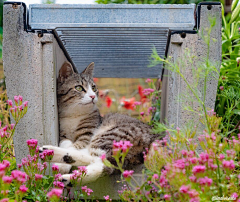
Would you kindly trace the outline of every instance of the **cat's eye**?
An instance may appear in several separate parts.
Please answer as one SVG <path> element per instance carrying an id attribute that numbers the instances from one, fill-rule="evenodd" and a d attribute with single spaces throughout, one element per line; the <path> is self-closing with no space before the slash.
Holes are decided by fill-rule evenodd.
<path id="1" fill-rule="evenodd" d="M 97 89 L 95 85 L 93 85 L 92 88 L 93 91 L 95 92 Z"/>
<path id="2" fill-rule="evenodd" d="M 84 90 L 82 86 L 78 85 L 80 86 L 75 86 L 75 89 L 78 91 L 83 91 Z"/>

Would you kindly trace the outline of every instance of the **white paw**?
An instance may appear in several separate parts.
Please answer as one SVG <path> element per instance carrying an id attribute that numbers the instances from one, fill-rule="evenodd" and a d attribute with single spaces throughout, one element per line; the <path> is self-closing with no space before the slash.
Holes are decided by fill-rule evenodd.
<path id="1" fill-rule="evenodd" d="M 48 150 L 53 150 L 53 159 L 52 157 L 51 162 L 55 162 L 62 163 L 63 161 L 63 156 L 65 155 L 64 151 L 61 150 L 63 149 L 55 146 L 49 145 L 45 145 L 39 148 L 39 153 L 43 153 L 43 151 Z"/>
<path id="2" fill-rule="evenodd" d="M 61 176 L 60 181 L 63 182 L 65 187 L 71 187 L 71 181 L 70 183 L 71 174 L 65 174 Z"/>
<path id="3" fill-rule="evenodd" d="M 59 163 L 55 163 L 55 166 L 56 164 L 59 168 L 59 172 L 62 174 L 69 174 L 72 166 L 68 164 Z"/>
<path id="4" fill-rule="evenodd" d="M 39 148 L 39 152 L 41 153 L 45 150 L 54 150 L 55 146 L 49 145 L 45 145 Z"/>

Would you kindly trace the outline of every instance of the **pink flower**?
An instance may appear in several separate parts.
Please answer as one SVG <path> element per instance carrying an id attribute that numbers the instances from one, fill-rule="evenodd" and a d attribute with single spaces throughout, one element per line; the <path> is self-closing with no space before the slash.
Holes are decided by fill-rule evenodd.
<path id="1" fill-rule="evenodd" d="M 213 133 L 212 132 L 211 137 L 214 142 L 216 140 L 216 136 L 215 133 Z"/>
<path id="2" fill-rule="evenodd" d="M 189 202 L 199 202 L 200 201 L 199 198 L 191 198 Z"/>
<path id="3" fill-rule="evenodd" d="M 42 179 L 43 177 L 43 175 L 39 174 L 35 174 L 35 180 L 37 181 Z"/>
<path id="4" fill-rule="evenodd" d="M 28 146 L 31 148 L 35 148 L 37 146 L 38 142 L 38 140 L 36 139 L 30 139 L 26 141 Z"/>
<path id="5" fill-rule="evenodd" d="M 209 158 L 209 157 L 208 153 L 206 153 L 202 152 L 199 156 L 199 163 L 203 164 L 207 162 Z"/>
<path id="6" fill-rule="evenodd" d="M 197 173 L 204 173 L 206 169 L 206 167 L 204 166 L 198 165 L 194 167 L 193 167 L 192 171 L 195 176 Z"/>
<path id="7" fill-rule="evenodd" d="M 212 185 L 213 181 L 211 178 L 205 177 L 207 185 L 210 186 Z"/>
<path id="8" fill-rule="evenodd" d="M 7 104 L 12 107 L 13 105 L 13 104 L 12 100 L 7 100 Z"/>
<path id="9" fill-rule="evenodd" d="M 26 173 L 18 170 L 13 170 L 11 173 L 11 175 L 13 178 L 14 179 L 18 182 L 21 183 L 21 184 L 26 182 L 27 181 L 27 177 L 28 177 Z"/>
<path id="10" fill-rule="evenodd" d="M 25 185 L 21 185 L 19 189 L 22 193 L 26 193 L 28 189 Z"/>
<path id="11" fill-rule="evenodd" d="M 143 116 L 144 114 L 144 112 L 140 112 L 140 115 Z"/>
<path id="12" fill-rule="evenodd" d="M 113 144 L 113 155 L 116 155 L 118 152 L 119 151 L 125 152 L 133 146 L 134 145 L 129 142 L 131 141 L 122 141 L 116 142 L 114 139 Z"/>
<path id="13" fill-rule="evenodd" d="M 80 180 L 82 176 L 82 172 L 77 171 L 79 170 L 75 170 L 71 173 L 73 173 L 70 178 L 70 179 L 76 181 L 74 180 L 79 181 Z"/>
<path id="14" fill-rule="evenodd" d="M 123 172 L 123 174 L 124 178 L 128 178 L 132 176 L 134 172 L 133 170 L 128 170 L 130 171 L 126 170 Z"/>
<path id="15" fill-rule="evenodd" d="M 146 83 L 151 83 L 152 81 L 152 80 L 148 78 L 148 79 L 145 80 Z"/>
<path id="16" fill-rule="evenodd" d="M 190 181 L 195 182 L 197 181 L 197 178 L 195 176 L 191 176 L 189 177 Z"/>
<path id="17" fill-rule="evenodd" d="M 28 107 L 28 101 L 26 101 L 23 103 L 24 107 Z"/>
<path id="18" fill-rule="evenodd" d="M 52 170 L 55 171 L 59 171 L 59 166 L 54 164 L 52 166 Z"/>
<path id="19" fill-rule="evenodd" d="M 153 91 L 154 93 L 154 89 L 148 88 L 149 89 L 144 89 L 142 92 L 143 94 L 147 96 L 148 95 L 150 95 Z"/>
<path id="20" fill-rule="evenodd" d="M 233 150 L 227 150 L 226 152 L 228 156 L 229 157 L 234 158 L 235 156 L 235 151 Z"/>
<path id="21" fill-rule="evenodd" d="M 58 174 L 57 174 L 53 177 L 55 177 L 55 180 L 60 180 L 62 176 L 59 172 Z"/>
<path id="22" fill-rule="evenodd" d="M 85 166 L 79 166 L 78 169 L 79 173 L 82 175 L 86 174 L 87 172 L 87 167 Z"/>
<path id="23" fill-rule="evenodd" d="M 87 193 L 88 196 L 90 196 L 90 194 L 94 191 L 89 188 L 86 187 L 88 186 L 83 186 L 82 189 L 83 192 Z"/>
<path id="24" fill-rule="evenodd" d="M 221 86 L 218 88 L 222 91 L 225 89 L 223 88 L 225 87 Z"/>
<path id="25" fill-rule="evenodd" d="M 157 179 L 159 178 L 158 174 L 155 174 L 151 177 L 156 180 Z"/>
<path id="26" fill-rule="evenodd" d="M 187 156 L 188 155 L 188 151 L 184 150 L 181 151 L 181 152 L 183 156 Z"/>
<path id="27" fill-rule="evenodd" d="M 7 168 L 11 167 L 10 166 L 10 162 L 6 160 L 2 160 L 4 161 L 2 162 L 6 167 Z"/>
<path id="28" fill-rule="evenodd" d="M 185 159 L 179 159 L 174 162 L 174 166 L 175 168 L 184 169 L 186 165 L 185 164 Z"/>
<path id="29" fill-rule="evenodd" d="M 133 104 L 133 106 L 134 108 L 139 105 L 141 105 L 141 102 L 137 101 L 136 100 Z"/>
<path id="30" fill-rule="evenodd" d="M 189 191 L 188 192 L 190 198 L 195 198 L 199 196 L 199 194 L 195 189 L 193 189 Z"/>
<path id="31" fill-rule="evenodd" d="M 10 124 L 11 131 L 12 129 L 13 131 L 15 124 Z"/>
<path id="32" fill-rule="evenodd" d="M 207 177 L 203 177 L 205 178 L 200 178 L 198 179 L 198 183 L 203 186 L 207 185 L 210 186 L 211 186 L 212 182 L 213 182 L 212 179 L 211 179 Z"/>
<path id="33" fill-rule="evenodd" d="M 224 160 L 223 160 L 222 164 L 225 169 L 235 170 L 233 169 L 235 169 L 235 165 L 233 160 L 228 161 Z"/>
<path id="34" fill-rule="evenodd" d="M 191 158 L 189 158 L 189 160 L 192 164 L 196 164 L 198 161 L 199 160 L 195 157 Z"/>
<path id="35" fill-rule="evenodd" d="M 220 160 L 223 160 L 225 158 L 224 154 L 220 154 L 219 157 Z"/>
<path id="36" fill-rule="evenodd" d="M 104 197 L 105 200 L 109 200 L 109 195 L 105 196 Z"/>
<path id="37" fill-rule="evenodd" d="M 16 104 L 18 104 L 19 98 L 18 96 L 14 96 L 14 100 Z"/>
<path id="38" fill-rule="evenodd" d="M 238 194 L 236 192 L 232 194 L 231 197 L 237 199 L 238 198 Z"/>
<path id="39" fill-rule="evenodd" d="M 47 168 L 47 163 L 45 161 L 43 164 L 44 168 Z"/>
<path id="40" fill-rule="evenodd" d="M 216 111 L 215 113 L 213 108 L 212 110 L 208 111 L 207 112 L 208 116 L 215 116 L 216 115 Z M 207 135 L 206 136 L 207 138 Z"/>
<path id="41" fill-rule="evenodd" d="M 59 198 L 60 198 L 60 197 L 62 194 L 63 190 L 61 189 L 54 188 L 49 192 L 48 191 L 47 195 L 50 199 L 54 197 Z"/>
<path id="42" fill-rule="evenodd" d="M 107 196 L 103 196 L 106 201 L 112 201 L 112 198 L 111 200 L 108 194 Z"/>
<path id="43" fill-rule="evenodd" d="M 21 105 L 19 106 L 18 107 L 19 111 L 22 111 L 23 110 L 23 106 Z"/>
<path id="44" fill-rule="evenodd" d="M 4 176 L 2 179 L 4 183 L 8 184 L 12 184 L 11 183 L 13 179 L 11 176 Z"/>
<path id="45" fill-rule="evenodd" d="M 164 197 L 165 200 L 167 201 L 171 199 L 171 196 L 167 194 L 165 194 Z"/>
<path id="46" fill-rule="evenodd" d="M 47 161 L 51 160 L 54 154 L 54 151 L 52 150 L 44 150 L 43 152 L 39 154 L 39 156 L 42 160 L 46 161 L 45 160 Z"/>
<path id="47" fill-rule="evenodd" d="M 22 103 L 23 98 L 20 94 L 18 97 L 19 101 L 21 101 Z"/>
<path id="48" fill-rule="evenodd" d="M 54 181 L 53 183 L 56 188 L 64 189 L 64 183 L 63 183 L 59 181 Z"/>
<path id="49" fill-rule="evenodd" d="M 3 198 L 5 199 L 0 200 L 0 202 L 9 202 L 9 199 L 7 198 Z"/>
<path id="50" fill-rule="evenodd" d="M 134 145 L 129 141 L 125 141 L 122 143 L 124 143 L 123 147 L 124 145 L 123 152 L 124 152 L 132 147 Z"/>
<path id="51" fill-rule="evenodd" d="M 11 113 L 13 114 L 15 110 L 15 108 L 11 107 L 10 110 Z"/>
<path id="52" fill-rule="evenodd" d="M 6 165 L 1 163 L 0 164 L 0 171 L 5 171 L 6 167 Z"/>
<path id="53" fill-rule="evenodd" d="M 219 167 L 215 164 L 210 164 L 210 166 L 212 170 L 215 170 Z"/>
<path id="54" fill-rule="evenodd" d="M 104 155 L 103 153 L 101 157 L 100 157 L 103 162 L 106 158 L 106 154 L 104 152 Z"/>
<path id="55" fill-rule="evenodd" d="M 179 190 L 181 193 L 187 193 L 189 189 L 189 186 L 182 185 Z"/>

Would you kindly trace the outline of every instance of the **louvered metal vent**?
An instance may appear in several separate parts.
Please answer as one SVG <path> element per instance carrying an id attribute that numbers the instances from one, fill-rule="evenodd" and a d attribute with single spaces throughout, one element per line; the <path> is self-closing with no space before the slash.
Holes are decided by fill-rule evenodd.
<path id="1" fill-rule="evenodd" d="M 168 29 L 154 28 L 79 28 L 57 28 L 56 31 L 57 35 L 63 43 L 68 53 L 75 65 L 78 71 L 81 72 L 90 62 L 95 61 L 95 77 L 102 77 L 139 78 L 153 78 L 161 75 L 161 66 L 159 65 L 148 70 L 149 58 L 152 52 L 152 48 L 155 47 L 161 57 L 164 57 L 167 41 L 168 33 Z"/>
<path id="2" fill-rule="evenodd" d="M 40 29 L 53 30 L 59 41 L 62 45 L 68 57 L 73 63 L 77 70 L 80 72 L 91 62 L 95 62 L 95 77 L 102 77 L 135 78 L 154 78 L 161 76 L 162 64 L 148 70 L 149 58 L 152 52 L 152 48 L 155 47 L 161 57 L 164 57 L 166 49 L 169 30 L 193 30 L 195 23 L 194 16 L 195 4 L 185 5 L 118 5 L 111 4 L 109 5 L 30 5 L 29 10 L 29 26 L 34 30 Z"/>

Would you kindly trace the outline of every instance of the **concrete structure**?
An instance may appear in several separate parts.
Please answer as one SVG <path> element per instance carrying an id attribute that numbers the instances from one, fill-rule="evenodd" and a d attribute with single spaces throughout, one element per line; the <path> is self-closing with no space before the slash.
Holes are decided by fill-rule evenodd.
<path id="1" fill-rule="evenodd" d="M 24 99 L 29 101 L 29 108 L 27 113 L 17 126 L 14 138 L 14 143 L 17 162 L 19 163 L 21 159 L 28 154 L 26 140 L 32 138 L 38 139 L 40 145 L 49 144 L 58 145 L 58 120 L 56 90 L 56 79 L 60 68 L 64 61 L 71 59 L 62 45 L 59 45 L 59 40 L 48 29 L 41 32 L 27 32 L 29 28 L 26 23 L 26 12 L 25 7 L 21 4 L 4 4 L 3 58 L 4 70 L 6 78 L 6 83 L 8 96 L 11 100 L 14 95 L 22 95 Z M 169 123 L 173 123 L 177 126 L 180 126 L 193 118 L 183 111 L 182 105 L 177 103 L 178 97 L 186 88 L 182 80 L 176 74 L 165 71 L 168 76 L 163 79 L 164 85 L 162 101 L 162 120 L 167 119 Z M 168 52 L 175 59 L 183 56 L 183 52 L 186 47 L 192 47 L 192 54 L 201 58 L 206 56 L 206 46 L 198 35 L 187 33 L 185 38 L 181 38 L 179 34 L 173 34 L 170 38 Z M 220 5 L 202 5 L 200 14 L 200 28 L 206 28 L 209 26 L 208 15 L 216 15 L 217 19 L 217 23 L 212 32 L 212 36 L 218 41 L 212 44 L 210 58 L 220 64 L 221 58 L 221 10 Z M 100 179 L 91 185 L 94 190 L 95 196 L 100 199 L 105 195 L 109 194 L 111 198 L 117 198 L 117 191 L 123 186 L 115 181 L 121 176 L 116 175 Z M 213 108 L 215 101 L 217 84 L 217 80 L 212 79 L 208 81 L 208 92 L 206 101 L 208 108 Z M 190 82 L 192 78 L 188 76 L 190 69 L 186 66 L 185 73 Z M 151 71 L 151 69 L 146 69 L 146 71 Z"/>
<path id="2" fill-rule="evenodd" d="M 211 74 L 207 81 L 206 95 L 205 104 L 208 109 L 214 109 L 217 90 L 218 82 L 218 73 L 220 69 L 222 55 L 221 54 L 222 49 L 221 46 L 221 5 L 216 5 L 212 6 L 206 5 L 202 5 L 201 8 L 199 30 L 199 34 L 193 34 L 189 33 L 183 34 L 173 34 L 171 37 L 168 51 L 168 55 L 172 57 L 172 62 L 180 62 L 179 59 L 184 63 L 181 68 L 181 72 L 185 77 L 188 82 L 192 85 L 196 84 L 193 70 L 199 65 L 200 60 L 203 62 L 207 57 L 207 45 L 201 37 L 201 31 L 205 37 L 208 35 L 208 30 L 210 27 L 210 18 L 216 18 L 216 24 L 212 29 L 210 37 L 209 61 L 216 66 L 217 71 Z M 190 106 L 195 110 L 199 109 L 199 105 L 191 92 L 190 92 L 182 78 L 180 78 L 179 74 L 165 70 L 163 77 L 163 88 L 161 111 L 161 120 L 169 125 L 174 124 L 175 129 L 177 127 L 181 128 L 191 121 L 194 125 L 199 126 L 199 131 L 202 131 L 201 123 L 198 115 L 183 109 L 186 106 Z M 198 82 L 198 93 L 203 100 L 203 91 L 204 83 L 202 78 Z M 192 64 L 188 61 L 186 61 L 186 50 L 190 51 L 187 59 L 193 58 Z M 190 98 L 185 96 L 189 93 Z M 191 100 L 192 96 L 193 100 Z"/>

